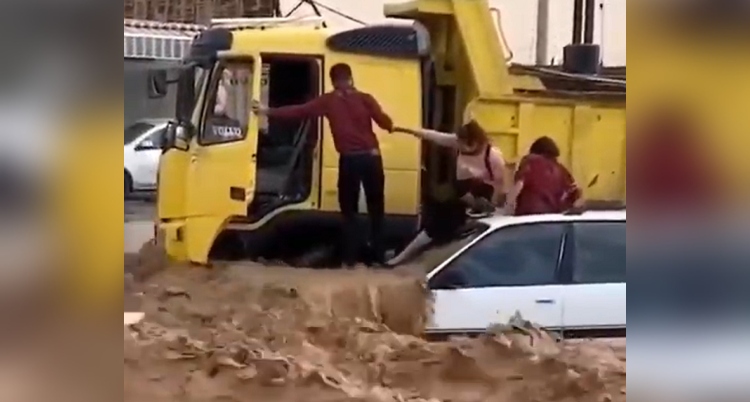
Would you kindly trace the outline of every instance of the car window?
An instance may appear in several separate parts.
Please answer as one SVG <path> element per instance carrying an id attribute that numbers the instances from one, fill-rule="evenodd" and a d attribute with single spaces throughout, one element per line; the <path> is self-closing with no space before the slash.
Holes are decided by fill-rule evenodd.
<path id="1" fill-rule="evenodd" d="M 576 222 L 573 226 L 573 240 L 574 254 L 573 283 L 581 284 L 590 283 L 621 283 L 626 281 L 626 225 L 624 221 L 618 222 Z"/>
<path id="2" fill-rule="evenodd" d="M 434 276 L 429 286 L 434 289 L 444 289 L 501 286 L 519 286 L 557 284 L 557 270 L 559 262 L 561 242 L 565 228 L 565 223 L 539 223 L 505 227 L 497 230 L 483 238 L 450 263 L 445 269 Z"/>
<path id="3" fill-rule="evenodd" d="M 441 242 L 431 246 L 427 249 L 420 252 L 420 254 L 407 263 L 419 265 L 424 268 L 425 272 L 429 273 L 444 263 L 447 259 L 482 235 L 485 231 L 489 230 L 489 225 L 477 221 L 473 221 L 468 224 L 469 228 L 463 233 L 452 240 L 447 242 Z"/>
<path id="4" fill-rule="evenodd" d="M 146 132 L 154 127 L 154 124 L 146 122 L 136 122 L 125 128 L 124 133 L 124 145 L 130 144 Z"/>
<path id="5" fill-rule="evenodd" d="M 161 143 L 162 143 L 162 137 L 163 137 L 166 130 L 166 127 L 159 129 L 154 132 L 144 139 L 144 145 L 150 144 L 151 145 L 156 148 L 159 148 Z"/>

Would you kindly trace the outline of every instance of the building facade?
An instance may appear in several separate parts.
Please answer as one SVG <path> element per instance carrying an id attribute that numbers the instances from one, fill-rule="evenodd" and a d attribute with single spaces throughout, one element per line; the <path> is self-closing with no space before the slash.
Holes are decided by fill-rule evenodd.
<path id="1" fill-rule="evenodd" d="M 170 117 L 174 115 L 175 99 L 175 91 L 169 91 L 166 97 L 160 98 L 150 98 L 149 93 L 149 69 L 171 69 L 179 65 L 180 61 L 187 52 L 191 40 L 200 31 L 200 26 L 189 24 L 170 23 L 136 20 L 124 20 L 124 117 L 126 126 L 137 119 L 148 118 Z"/>

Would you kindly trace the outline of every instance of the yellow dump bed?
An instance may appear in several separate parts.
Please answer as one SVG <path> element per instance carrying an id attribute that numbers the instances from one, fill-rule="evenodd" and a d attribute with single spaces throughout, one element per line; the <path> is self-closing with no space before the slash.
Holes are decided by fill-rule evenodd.
<path id="1" fill-rule="evenodd" d="M 586 76 L 570 74 L 551 68 L 508 66 L 487 0 L 416 0 L 409 2 L 385 6 L 385 14 L 391 17 L 416 19 L 429 31 L 438 85 L 455 87 L 455 115 L 476 119 L 491 135 L 494 142 L 499 145 L 510 162 L 515 162 L 528 151 L 530 144 L 539 136 L 550 136 L 559 143 L 562 154 L 561 161 L 567 165 L 585 190 L 585 197 L 598 200 L 623 200 L 625 196 L 625 94 L 624 69 L 606 71 L 609 75 Z"/>

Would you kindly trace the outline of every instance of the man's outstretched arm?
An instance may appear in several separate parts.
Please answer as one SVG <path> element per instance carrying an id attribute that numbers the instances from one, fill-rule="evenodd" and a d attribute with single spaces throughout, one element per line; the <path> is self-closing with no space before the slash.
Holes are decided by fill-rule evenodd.
<path id="1" fill-rule="evenodd" d="M 319 117 L 325 114 L 326 108 L 326 102 L 325 98 L 321 96 L 314 99 L 303 104 L 286 106 L 275 108 L 268 108 L 261 105 L 254 106 L 254 111 L 259 114 L 264 114 L 271 117 L 286 119 L 303 119 Z"/>
<path id="2" fill-rule="evenodd" d="M 368 94 L 363 94 L 366 103 L 370 112 L 372 120 L 382 129 L 392 132 L 393 130 L 393 121 L 390 116 L 383 111 L 380 105 L 377 101 L 372 95 Z"/>

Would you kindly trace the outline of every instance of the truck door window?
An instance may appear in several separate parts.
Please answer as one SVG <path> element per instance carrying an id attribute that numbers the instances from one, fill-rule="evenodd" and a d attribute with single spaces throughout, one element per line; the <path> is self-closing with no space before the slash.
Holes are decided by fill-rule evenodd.
<path id="1" fill-rule="evenodd" d="M 201 145 L 212 145 L 240 141 L 246 138 L 247 134 L 250 112 L 250 92 L 252 84 L 253 65 L 249 62 L 234 62 L 223 65 L 213 73 L 209 87 L 209 96 L 204 112 L 205 118 L 202 125 L 198 139 Z"/>
<path id="2" fill-rule="evenodd" d="M 554 284 L 558 282 L 557 277 L 561 246 L 565 225 L 561 223 L 541 223 L 506 227 L 498 229 L 475 244 L 458 257 L 448 266 L 434 277 L 430 284 L 432 289 L 475 288 L 501 286 L 525 286 Z"/>
<path id="3" fill-rule="evenodd" d="M 573 239 L 574 256 L 573 283 L 581 284 L 588 283 L 622 283 L 626 281 L 626 223 L 622 222 L 578 222 L 574 224 Z"/>

